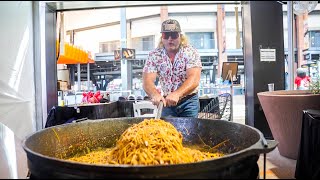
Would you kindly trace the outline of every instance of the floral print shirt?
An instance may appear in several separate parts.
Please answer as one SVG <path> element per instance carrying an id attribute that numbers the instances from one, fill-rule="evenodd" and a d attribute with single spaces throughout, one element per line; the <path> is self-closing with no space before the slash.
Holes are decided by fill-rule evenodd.
<path id="1" fill-rule="evenodd" d="M 178 52 L 175 56 L 173 63 L 172 64 L 169 57 L 166 52 L 165 48 L 158 48 L 150 52 L 145 63 L 143 70 L 143 72 L 152 73 L 156 72 L 158 76 L 162 91 L 164 96 L 166 96 L 172 92 L 179 88 L 186 79 L 186 70 L 193 67 L 202 67 L 200 56 L 196 49 L 190 45 L 186 45 L 188 46 L 180 48 Z M 198 91 L 198 86 L 193 93 Z"/>

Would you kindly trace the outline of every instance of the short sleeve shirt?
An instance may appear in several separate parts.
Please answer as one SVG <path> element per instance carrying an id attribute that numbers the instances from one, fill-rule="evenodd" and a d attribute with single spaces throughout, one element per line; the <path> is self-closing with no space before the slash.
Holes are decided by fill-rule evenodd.
<path id="1" fill-rule="evenodd" d="M 196 49 L 190 45 L 180 48 L 174 59 L 173 63 L 171 63 L 170 59 L 167 54 L 165 48 L 158 48 L 150 52 L 145 63 L 143 70 L 143 72 L 150 73 L 157 73 L 162 90 L 165 96 L 169 94 L 179 88 L 186 79 L 186 70 L 190 68 L 197 67 L 203 68 L 202 67 L 200 56 Z M 195 91 L 197 93 L 198 86 Z"/>

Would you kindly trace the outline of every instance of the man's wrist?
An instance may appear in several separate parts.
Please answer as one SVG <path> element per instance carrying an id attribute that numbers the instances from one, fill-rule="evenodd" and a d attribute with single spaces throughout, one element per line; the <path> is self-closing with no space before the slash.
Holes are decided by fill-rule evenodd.
<path id="1" fill-rule="evenodd" d="M 176 94 L 176 96 L 178 96 L 180 100 L 183 96 L 183 93 L 178 91 L 174 91 L 176 92 L 172 92 Z"/>
<path id="2" fill-rule="evenodd" d="M 156 91 L 156 92 L 150 94 L 150 97 L 153 98 L 154 98 L 160 94 Z"/>

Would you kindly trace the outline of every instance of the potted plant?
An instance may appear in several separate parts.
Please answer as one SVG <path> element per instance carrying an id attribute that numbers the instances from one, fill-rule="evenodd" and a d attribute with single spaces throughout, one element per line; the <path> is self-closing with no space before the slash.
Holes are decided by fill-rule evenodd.
<path id="1" fill-rule="evenodd" d="M 310 89 L 311 93 L 316 94 L 320 94 L 320 76 L 318 76 L 313 80 L 312 80 L 309 86 L 309 91 Z"/>
<path id="2" fill-rule="evenodd" d="M 311 81 L 308 90 L 281 90 L 273 91 L 261 92 L 257 94 L 269 126 L 273 136 L 275 140 L 279 141 L 278 147 L 279 153 L 283 156 L 292 159 L 297 159 L 299 150 L 301 131 L 302 120 L 303 114 L 303 110 L 310 109 L 320 109 L 320 78 L 318 77 Z"/>

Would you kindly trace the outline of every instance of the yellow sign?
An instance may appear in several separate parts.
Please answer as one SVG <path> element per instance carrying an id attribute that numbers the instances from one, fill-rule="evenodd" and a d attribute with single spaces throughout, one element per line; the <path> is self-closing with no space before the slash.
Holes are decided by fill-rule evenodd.
<path id="1" fill-rule="evenodd" d="M 114 53 L 114 60 L 120 60 L 121 58 L 124 59 L 131 60 L 135 59 L 135 54 L 136 56 L 135 49 L 122 48 L 121 52 L 120 50 L 115 50 Z"/>
<path id="2" fill-rule="evenodd" d="M 120 60 L 121 59 L 121 55 L 120 50 L 115 50 L 114 53 L 114 60 Z"/>
<path id="3" fill-rule="evenodd" d="M 122 58 L 127 59 L 135 59 L 135 49 L 132 49 L 122 48 Z"/>

